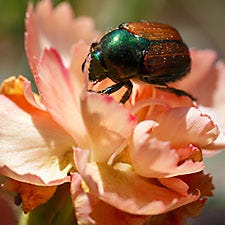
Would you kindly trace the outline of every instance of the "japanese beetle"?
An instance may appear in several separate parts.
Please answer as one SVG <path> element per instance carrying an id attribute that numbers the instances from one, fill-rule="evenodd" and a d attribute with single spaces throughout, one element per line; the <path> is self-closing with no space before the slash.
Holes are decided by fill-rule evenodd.
<path id="1" fill-rule="evenodd" d="M 154 85 L 158 88 L 172 92 L 178 95 L 186 95 L 192 98 L 189 94 L 181 90 L 175 89 L 167 86 L 167 83 L 177 81 L 187 74 L 190 70 L 191 59 L 187 45 L 183 41 L 178 31 L 171 26 L 165 24 L 143 21 L 139 22 L 131 22 L 123 23 L 116 29 L 109 32 L 102 37 L 98 43 L 94 43 L 91 45 L 90 52 L 89 80 L 96 83 L 101 81 L 108 77 L 116 84 L 97 92 L 100 93 L 110 94 L 125 86 L 127 89 L 120 102 L 124 103 L 128 100 L 131 94 L 133 85 L 132 86 L 131 80 L 137 80 Z M 82 66 L 83 70 L 86 61 L 86 59 Z"/>

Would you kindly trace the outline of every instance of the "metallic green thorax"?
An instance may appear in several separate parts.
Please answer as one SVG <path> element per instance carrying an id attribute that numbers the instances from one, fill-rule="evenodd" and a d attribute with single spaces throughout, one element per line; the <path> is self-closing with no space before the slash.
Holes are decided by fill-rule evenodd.
<path id="1" fill-rule="evenodd" d="M 89 72 L 89 79 L 92 81 L 100 81 L 107 77 L 115 81 L 123 79 L 129 79 L 136 76 L 139 72 L 139 68 L 142 64 L 140 63 L 143 58 L 144 52 L 147 49 L 151 42 L 148 40 L 139 36 L 132 34 L 126 30 L 116 29 L 103 36 L 99 43 L 95 44 L 94 45 L 91 50 L 91 60 Z"/>

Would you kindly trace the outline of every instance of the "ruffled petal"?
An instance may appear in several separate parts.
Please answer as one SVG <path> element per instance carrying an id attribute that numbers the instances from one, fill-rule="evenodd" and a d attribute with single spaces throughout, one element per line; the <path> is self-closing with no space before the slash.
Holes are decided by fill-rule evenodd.
<path id="1" fill-rule="evenodd" d="M 74 142 L 70 136 L 59 125 L 54 122 L 48 113 L 29 104 L 21 93 L 17 92 L 17 94 L 0 95 L 0 140 L 0 169 L 2 174 L 17 180 L 38 185 L 50 185 L 59 184 L 68 181 L 67 173 L 73 165 L 71 158 L 72 148 Z M 12 89 L 10 93 L 14 93 Z"/>
<path id="2" fill-rule="evenodd" d="M 185 96 L 177 96 L 176 94 L 158 89 L 151 85 L 147 85 L 142 83 L 138 84 L 134 83 L 132 92 L 130 100 L 131 105 L 144 104 L 149 104 L 149 106 L 160 104 L 169 107 L 189 107 L 193 106 L 193 102 L 189 97 Z"/>
<path id="3" fill-rule="evenodd" d="M 133 137 L 132 144 L 130 148 L 129 153 L 134 170 L 140 175 L 146 177 L 170 177 L 179 175 L 184 174 L 194 173 L 203 170 L 204 166 L 203 162 L 194 162 L 191 160 L 186 160 L 180 165 L 180 158 L 176 150 L 171 148 L 170 142 L 160 141 L 155 138 L 151 138 L 151 130 L 154 134 L 154 129 L 157 129 L 158 124 L 153 121 L 143 121 L 137 125 L 134 131 Z"/>
<path id="4" fill-rule="evenodd" d="M 206 146 L 205 145 L 205 149 L 210 150 L 220 150 L 225 149 L 225 123 L 223 110 L 224 104 L 221 104 L 221 106 L 217 105 L 219 106 L 214 108 L 212 107 L 205 107 L 201 105 L 199 107 L 200 110 L 205 114 L 209 115 L 217 126 L 218 126 L 219 132 L 219 134 L 216 140 L 212 143 Z M 224 110 L 225 112 L 225 107 Z M 222 100 L 221 102 L 223 102 Z M 214 154 L 213 152 L 212 154 Z M 221 97 L 222 99 L 222 96 Z"/>
<path id="5" fill-rule="evenodd" d="M 207 113 L 219 127 L 221 132 L 225 133 L 225 118 L 224 120 L 225 105 L 223 104 L 225 100 L 225 92 L 224 88 L 225 76 L 225 65 L 223 61 L 219 61 L 215 63 L 217 55 L 214 51 L 208 50 L 200 50 L 192 49 L 191 52 L 192 62 L 192 66 L 191 73 L 183 79 L 175 83 L 175 87 L 180 88 L 186 91 L 196 97 L 200 109 L 207 108 L 207 111 L 203 110 L 203 112 L 207 112 Z M 224 144 L 221 138 L 215 142 L 214 142 L 206 148 L 213 149 L 219 149 L 224 148 Z"/>
<path id="6" fill-rule="evenodd" d="M 158 120 L 159 126 L 154 129 L 151 136 L 163 141 L 170 141 L 172 147 L 176 147 L 177 148 L 181 147 L 186 146 L 190 143 L 198 147 L 203 148 L 208 145 L 215 141 L 219 134 L 217 126 L 212 121 L 209 116 L 203 114 L 197 109 L 193 107 L 189 108 L 190 107 L 182 107 L 180 108 L 174 108 L 167 111 L 158 116 Z"/>
<path id="7" fill-rule="evenodd" d="M 56 50 L 52 49 L 48 50 L 46 49 L 43 53 L 38 69 L 38 74 L 35 78 L 38 89 L 41 99 L 45 106 L 48 111 L 56 122 L 62 126 L 75 140 L 75 141 L 80 147 L 87 148 L 86 132 L 81 115 L 80 110 L 80 105 L 78 100 L 81 94 L 81 89 L 82 87 L 78 85 L 77 80 L 70 74 L 69 70 L 65 68 Z"/>
<path id="8" fill-rule="evenodd" d="M 116 168 L 100 163 L 86 163 L 88 153 L 83 150 L 75 149 L 74 154 L 74 158 L 79 172 L 93 194 L 106 203 L 120 210 L 131 214 L 140 215 L 154 215 L 167 212 L 181 206 L 189 203 L 198 199 L 199 194 L 193 195 L 186 192 L 184 196 L 160 185 L 157 185 L 149 179 L 142 178 L 135 173 L 133 171 L 129 165 L 125 164 L 118 165 Z"/>
<path id="9" fill-rule="evenodd" d="M 132 94 L 130 100 L 126 105 L 130 110 L 133 114 L 137 115 L 139 121 L 147 120 L 151 119 L 152 120 L 156 120 L 161 113 L 166 111 L 171 108 L 182 107 L 196 107 L 196 104 L 189 97 L 185 96 L 177 96 L 176 94 L 157 89 L 153 86 L 144 84 L 140 85 L 134 84 Z"/>
<path id="10" fill-rule="evenodd" d="M 75 199 L 74 200 L 76 216 L 80 224 L 85 225 L 92 225 L 96 224 L 101 225 L 122 225 L 126 224 L 133 225 L 142 225 L 146 219 L 148 217 L 146 216 L 134 215 L 121 211 L 98 199 L 93 195 L 87 193 L 83 193 L 85 194 L 80 195 Z"/>
<path id="11" fill-rule="evenodd" d="M 62 58 L 65 65 L 69 66 L 70 62 L 70 53 L 72 45 L 82 39 L 86 41 L 89 46 L 99 35 L 94 28 L 94 23 L 90 18 L 86 17 L 79 17 L 75 19 L 71 8 L 68 3 L 60 3 L 57 7 L 53 9 L 52 2 L 49 0 L 44 0 L 39 3 L 34 10 L 31 4 L 28 7 L 26 19 L 26 28 L 25 45 L 27 54 L 29 61 L 33 74 L 36 74 L 36 64 L 35 60 L 39 58 L 41 53 L 43 49 L 50 47 L 56 48 L 59 52 Z"/>
<path id="12" fill-rule="evenodd" d="M 112 154 L 114 154 L 113 157 L 121 151 L 131 135 L 135 125 L 136 125 L 136 118 L 128 111 L 124 108 L 122 104 L 118 104 L 112 97 L 106 95 L 102 96 L 98 94 L 89 93 L 85 93 L 83 97 L 81 102 L 82 114 L 83 118 L 88 134 L 90 141 L 91 151 L 91 161 L 102 162 L 107 162 Z"/>

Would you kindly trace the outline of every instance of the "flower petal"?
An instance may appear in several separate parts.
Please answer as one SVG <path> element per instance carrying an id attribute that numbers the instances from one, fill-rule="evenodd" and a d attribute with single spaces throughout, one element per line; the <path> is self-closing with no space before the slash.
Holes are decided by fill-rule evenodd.
<path id="1" fill-rule="evenodd" d="M 193 201 L 197 200 L 200 194 L 194 195 L 186 193 L 186 195 L 182 196 L 176 192 L 155 184 L 149 179 L 142 178 L 132 171 L 129 165 L 124 164 L 116 169 L 103 163 L 86 163 L 86 166 L 84 165 L 87 154 L 84 150 L 75 149 L 74 154 L 74 158 L 79 172 L 90 189 L 90 192 L 97 196 L 101 200 L 115 207 L 116 208 L 125 212 L 137 215 L 155 215 L 169 211 Z"/>
<path id="2" fill-rule="evenodd" d="M 52 1 L 48 0 L 44 0 L 39 2 L 34 10 L 31 4 L 28 7 L 26 19 L 26 29 L 25 44 L 26 50 L 30 65 L 32 69 L 33 74 L 36 74 L 36 64 L 35 60 L 39 58 L 42 50 L 49 47 L 53 47 L 57 49 L 62 57 L 64 63 L 68 66 L 70 63 L 70 52 L 72 45 L 82 39 L 86 41 L 89 46 L 99 35 L 98 32 L 95 31 L 93 22 L 90 18 L 86 17 L 79 17 L 75 19 L 73 13 L 72 8 L 66 2 L 59 4 L 54 10 L 52 6 Z"/>
<path id="3" fill-rule="evenodd" d="M 83 96 L 81 103 L 82 113 L 85 125 L 89 135 L 91 148 L 91 160 L 99 162 L 107 162 L 112 154 L 118 154 L 121 146 L 125 147 L 124 146 L 132 132 L 136 123 L 136 117 L 132 116 L 129 111 L 124 108 L 122 104 L 118 104 L 112 97 L 106 95 L 102 96 L 98 94 L 88 93 Z"/>
<path id="4" fill-rule="evenodd" d="M 87 148 L 86 132 L 81 115 L 80 110 L 80 104 L 78 100 L 81 94 L 81 88 L 78 84 L 76 79 L 70 74 L 69 70 L 65 68 L 57 52 L 53 49 L 48 50 L 46 49 L 43 53 L 38 69 L 38 75 L 35 77 L 37 86 L 43 103 L 48 111 L 56 122 L 62 126 L 75 140 L 76 144 L 83 148 Z"/>
<path id="5" fill-rule="evenodd" d="M 175 177 L 171 178 L 162 178 L 158 179 L 162 185 L 163 185 L 169 188 L 170 189 L 175 191 L 184 196 L 185 196 L 189 189 L 188 185 L 180 179 Z"/>
<path id="6" fill-rule="evenodd" d="M 131 98 L 129 102 L 127 102 L 131 104 L 126 104 L 126 105 L 130 110 L 133 114 L 137 115 L 139 121 L 147 120 L 151 119 L 152 120 L 156 120 L 159 115 L 161 113 L 166 111 L 171 108 L 182 107 L 196 107 L 196 104 L 189 97 L 185 96 L 177 96 L 176 94 L 157 89 L 153 86 L 144 84 L 140 85 L 138 85 L 134 83 L 134 85 Z"/>
<path id="7" fill-rule="evenodd" d="M 77 44 L 73 45 L 71 56 L 71 63 L 69 68 L 71 75 L 76 82 L 74 82 L 74 85 L 77 85 L 76 89 L 73 91 L 76 91 L 82 88 L 86 88 L 84 82 L 85 75 L 83 71 L 82 70 L 82 65 L 84 61 L 88 54 L 90 46 L 89 46 L 83 41 L 79 41 Z M 74 93 L 74 95 L 80 97 L 80 96 Z"/>
<path id="8" fill-rule="evenodd" d="M 46 110 L 45 106 L 43 104 L 40 99 L 40 98 L 41 97 L 36 94 L 32 92 L 31 83 L 30 81 L 26 80 L 24 80 L 24 96 L 29 103 L 35 107 L 41 110 Z"/>
<path id="9" fill-rule="evenodd" d="M 72 146 L 74 143 L 71 137 L 58 125 L 52 120 L 48 113 L 33 106 L 28 103 L 22 94 L 17 94 L 15 95 L 0 95 L 0 146 L 0 167 L 1 173 L 14 179 L 38 185 L 53 184 L 63 183 L 63 182 L 68 181 L 67 173 L 73 165 L 70 156 Z"/>
<path id="10" fill-rule="evenodd" d="M 133 225 L 142 225 L 146 219 L 147 217 L 148 216 L 144 216 L 134 215 L 121 211 L 114 207 L 98 199 L 95 195 L 88 193 L 83 192 L 85 193 L 80 194 L 76 197 L 72 195 L 76 216 L 77 219 L 79 224 L 86 225 L 98 224 L 99 225 L 122 225 L 126 224 Z M 73 190 L 73 185 L 72 188 Z"/>
<path id="11" fill-rule="evenodd" d="M 206 106 L 210 106 L 212 104 L 213 98 L 213 93 L 215 89 L 216 83 L 218 78 L 217 71 L 214 64 L 215 61 L 217 56 L 215 52 L 211 50 L 200 50 L 192 49 L 190 53 L 191 53 L 192 62 L 191 71 L 188 75 L 184 77 L 184 79 L 174 83 L 174 86 L 179 89 L 184 90 L 191 94 L 191 95 L 197 99 L 198 103 L 202 104 Z"/>
<path id="12" fill-rule="evenodd" d="M 216 111 L 216 112 L 220 118 L 218 125 L 219 123 L 223 127 L 224 132 L 225 130 L 225 120 L 224 116 L 225 108 L 224 101 L 225 103 L 225 92 L 224 88 L 225 78 L 225 63 L 221 61 L 218 61 L 215 66 L 215 68 L 217 72 L 217 85 L 214 94 L 213 99 L 214 101 L 212 106 L 214 111 Z"/>
<path id="13" fill-rule="evenodd" d="M 180 164 L 180 159 L 178 154 L 176 150 L 171 148 L 170 142 L 160 141 L 155 138 L 151 138 L 151 131 L 157 129 L 158 124 L 153 121 L 143 121 L 137 125 L 134 131 L 133 137 L 132 144 L 129 151 L 132 164 L 135 171 L 140 175 L 146 177 L 168 177 L 192 173 L 200 171 L 204 168 L 204 164 L 200 162 L 194 162 L 191 160 L 187 160 Z"/>
<path id="14" fill-rule="evenodd" d="M 45 111 L 45 106 L 42 104 L 38 95 L 32 92 L 31 83 L 31 82 L 21 75 L 17 78 L 15 76 L 9 77 L 10 78 L 4 80 L 0 88 L 0 93 L 7 95 L 24 95 L 25 99 L 32 105 L 37 108 Z"/>
<path id="15" fill-rule="evenodd" d="M 201 114 L 199 110 L 193 107 L 189 108 L 190 107 L 183 107 L 179 108 L 174 108 L 167 111 L 158 116 L 158 120 L 159 126 L 155 128 L 151 135 L 151 136 L 163 141 L 170 141 L 172 146 L 177 148 L 185 146 L 192 144 L 198 147 L 203 148 L 208 145 L 214 142 L 218 135 L 218 128 L 212 121 L 209 116 Z"/>

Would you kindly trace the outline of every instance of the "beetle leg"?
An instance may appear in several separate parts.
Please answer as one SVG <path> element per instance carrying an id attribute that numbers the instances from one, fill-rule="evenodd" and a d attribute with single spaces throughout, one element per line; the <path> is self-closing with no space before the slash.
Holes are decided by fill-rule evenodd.
<path id="1" fill-rule="evenodd" d="M 106 88 L 106 89 L 98 91 L 90 90 L 88 91 L 91 92 L 92 92 L 104 94 L 108 94 L 109 95 L 117 91 L 124 86 L 128 89 L 127 90 L 122 97 L 120 101 L 120 102 L 124 104 L 129 98 L 131 94 L 133 86 L 133 84 L 129 80 L 125 82 L 120 82 L 115 84 L 111 86 Z"/>
<path id="2" fill-rule="evenodd" d="M 193 96 L 186 92 L 182 90 L 171 87 L 170 87 L 165 84 L 166 85 L 162 85 L 158 86 L 156 85 L 155 87 L 160 90 L 165 91 L 176 94 L 178 96 L 186 96 L 190 97 L 193 101 L 197 101 L 196 100 Z"/>
<path id="3" fill-rule="evenodd" d="M 117 91 L 125 85 L 124 82 L 121 82 L 117 83 L 111 86 L 106 88 L 106 89 L 103 90 L 98 92 L 98 93 L 102 93 L 110 95 L 111 94 Z"/>
<path id="4" fill-rule="evenodd" d="M 127 89 L 127 90 L 122 97 L 120 101 L 120 102 L 124 104 L 129 98 L 132 92 L 133 85 L 131 81 L 129 79 L 124 85 Z"/>
<path id="5" fill-rule="evenodd" d="M 110 95 L 111 94 L 115 92 L 124 86 L 125 84 L 124 82 L 120 82 L 118 83 L 117 83 L 109 87 L 108 87 L 105 89 L 98 91 L 88 90 L 91 92 L 106 94 Z"/>

